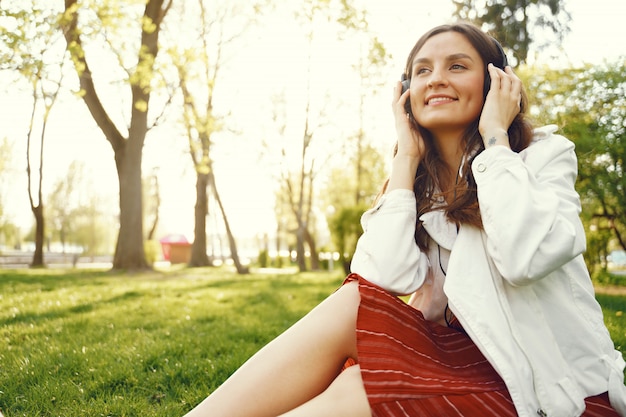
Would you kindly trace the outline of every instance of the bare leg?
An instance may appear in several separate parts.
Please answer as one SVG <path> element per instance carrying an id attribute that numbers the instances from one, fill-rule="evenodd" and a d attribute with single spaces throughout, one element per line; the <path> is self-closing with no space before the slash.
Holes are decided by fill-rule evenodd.
<path id="1" fill-rule="evenodd" d="M 353 282 L 343 286 L 290 328 L 254 355 L 223 384 L 200 404 L 186 415 L 186 417 L 274 417 L 293 409 L 323 393 L 340 373 L 342 365 L 348 357 L 356 358 L 356 317 L 360 298 L 357 283 Z"/>
<path id="2" fill-rule="evenodd" d="M 283 417 L 309 417 L 330 416 L 353 417 L 371 417 L 371 411 L 361 376 L 359 365 L 354 365 L 342 372 L 323 393 L 297 408 L 280 416 Z"/>

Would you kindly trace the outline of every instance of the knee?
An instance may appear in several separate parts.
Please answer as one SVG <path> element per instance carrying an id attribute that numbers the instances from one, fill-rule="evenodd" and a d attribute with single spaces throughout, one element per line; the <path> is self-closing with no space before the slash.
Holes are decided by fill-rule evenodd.
<path id="1" fill-rule="evenodd" d="M 329 402 L 336 405 L 336 410 L 342 410 L 345 406 L 346 413 L 341 415 L 359 416 L 368 417 L 372 415 L 363 382 L 359 365 L 353 365 L 341 372 L 323 394 Z"/>
<path id="2" fill-rule="evenodd" d="M 329 387 L 333 391 L 334 395 L 342 396 L 349 392 L 357 391 L 361 390 L 365 393 L 359 365 L 355 364 L 344 369 L 337 377 Z"/>

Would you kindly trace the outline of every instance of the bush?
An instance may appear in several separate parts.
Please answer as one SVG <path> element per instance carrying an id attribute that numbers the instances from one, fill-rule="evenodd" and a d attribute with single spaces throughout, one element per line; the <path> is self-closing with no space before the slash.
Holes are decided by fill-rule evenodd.
<path id="1" fill-rule="evenodd" d="M 626 285 L 626 276 L 624 275 L 612 273 L 606 269 L 600 269 L 592 274 L 592 279 L 594 283 L 602 285 Z"/>
<path id="2" fill-rule="evenodd" d="M 159 242 L 155 240 L 149 240 L 144 242 L 144 248 L 146 260 L 149 265 L 154 265 L 157 260 L 159 259 L 159 255 L 161 250 L 161 246 Z"/>

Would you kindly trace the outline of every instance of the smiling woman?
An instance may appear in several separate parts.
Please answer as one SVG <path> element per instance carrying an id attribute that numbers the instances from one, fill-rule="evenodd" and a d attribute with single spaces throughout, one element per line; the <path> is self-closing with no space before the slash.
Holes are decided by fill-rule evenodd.
<path id="1" fill-rule="evenodd" d="M 527 105 L 522 83 L 509 66 L 498 68 L 491 63 L 502 62 L 502 53 L 491 37 L 468 23 L 437 26 L 418 39 L 407 60 L 406 72 L 411 88 L 403 93 L 400 80 L 394 88 L 392 106 L 397 139 L 389 177 L 375 206 L 362 216 L 363 230 L 345 284 L 284 333 L 265 346 L 192 411 L 187 417 L 244 415 L 250 417 L 330 415 L 356 417 L 390 417 L 412 415 L 444 415 L 500 417 L 561 416 L 626 417 L 626 387 L 623 383 L 624 360 L 608 335 L 584 261 L 585 237 L 580 218 L 580 202 L 574 188 L 577 165 L 572 143 L 549 127 L 533 129 L 526 118 Z M 406 103 L 410 97 L 411 115 L 407 114 Z M 408 302 L 398 296 L 410 295 Z"/>

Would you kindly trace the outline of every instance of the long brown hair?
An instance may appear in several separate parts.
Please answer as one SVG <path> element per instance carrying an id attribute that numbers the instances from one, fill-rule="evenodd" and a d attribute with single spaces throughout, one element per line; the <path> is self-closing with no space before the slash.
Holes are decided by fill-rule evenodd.
<path id="1" fill-rule="evenodd" d="M 426 151 L 418 167 L 414 184 L 418 218 L 423 214 L 436 209 L 442 198 L 448 196 L 448 203 L 444 208 L 448 220 L 457 224 L 468 224 L 482 228 L 482 223 L 477 195 L 477 186 L 471 170 L 471 163 L 474 157 L 484 150 L 483 140 L 478 131 L 479 117 L 469 126 L 463 135 L 462 141 L 465 151 L 464 159 L 466 159 L 457 177 L 451 190 L 443 190 L 438 173 L 445 172 L 444 163 L 437 151 L 431 133 L 418 125 L 411 116 L 414 128 L 418 129 L 426 144 Z M 441 33 L 453 31 L 464 35 L 481 57 L 485 67 L 484 72 L 487 77 L 487 64 L 502 62 L 501 53 L 491 37 L 472 24 L 461 22 L 459 23 L 437 26 L 426 33 L 418 40 L 408 56 L 405 70 L 405 74 L 410 77 L 412 73 L 412 64 L 415 56 L 430 38 Z M 526 93 L 522 89 L 521 109 L 509 128 L 508 132 L 511 148 L 514 152 L 519 152 L 529 146 L 533 136 L 532 127 L 526 116 L 528 105 Z M 416 224 L 415 239 L 419 247 L 424 250 L 428 247 L 428 236 L 419 219 Z M 383 193 L 387 186 L 387 181 L 382 189 Z M 396 144 L 394 155 L 398 149 Z"/>

